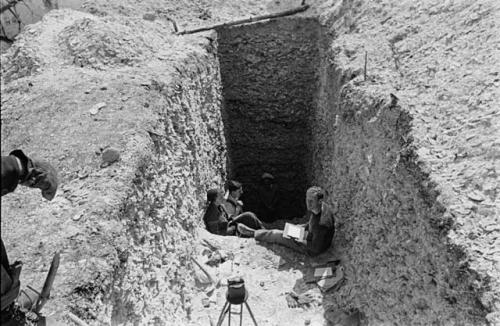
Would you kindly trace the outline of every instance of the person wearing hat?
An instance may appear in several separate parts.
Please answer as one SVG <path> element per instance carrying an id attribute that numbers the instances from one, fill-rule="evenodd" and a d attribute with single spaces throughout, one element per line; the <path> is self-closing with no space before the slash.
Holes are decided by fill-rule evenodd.
<path id="1" fill-rule="evenodd" d="M 1 156 L 1 197 L 14 191 L 19 184 L 27 187 L 40 189 L 42 197 L 48 200 L 52 200 L 56 194 L 58 183 L 57 172 L 50 164 L 44 161 L 32 159 L 27 156 L 20 150 L 14 150 L 7 156 Z M 0 323 L 3 325 L 17 325 L 13 318 L 13 313 L 12 309 L 14 301 L 18 298 L 20 287 L 19 275 L 20 273 L 20 264 L 16 263 L 10 265 L 6 250 L 2 239 L 0 237 L 1 279 L 1 302 Z"/>
<path id="2" fill-rule="evenodd" d="M 300 242 L 293 239 L 283 237 L 283 230 L 254 230 L 245 226 L 239 228 L 241 233 L 249 237 L 254 237 L 256 241 L 279 244 L 292 249 L 298 252 L 314 256 L 318 255 L 326 251 L 330 247 L 335 231 L 335 226 L 334 213 L 331 206 L 324 202 L 325 193 L 322 188 L 315 186 L 308 189 L 306 193 L 306 201 L 308 222 L 305 227 L 308 234 L 305 242 Z"/>
<path id="3" fill-rule="evenodd" d="M 204 214 L 203 219 L 206 229 L 213 234 L 224 235 L 241 235 L 240 229 L 242 224 L 249 228 L 258 230 L 263 228 L 263 226 L 259 219 L 251 212 L 245 212 L 233 217 L 227 211 L 224 205 L 224 194 L 222 190 L 218 189 L 210 189 L 207 193 L 207 207 Z"/>
<path id="4" fill-rule="evenodd" d="M 257 212 L 260 219 L 265 222 L 270 223 L 275 221 L 278 217 L 278 191 L 275 182 L 274 176 L 268 172 L 262 174 L 260 184 L 257 191 L 258 199 L 258 205 Z"/>

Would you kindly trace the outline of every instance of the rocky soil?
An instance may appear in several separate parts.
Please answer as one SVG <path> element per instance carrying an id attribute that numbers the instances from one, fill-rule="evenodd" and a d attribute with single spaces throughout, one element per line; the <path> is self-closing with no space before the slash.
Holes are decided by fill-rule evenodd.
<path id="1" fill-rule="evenodd" d="M 331 32 L 338 36 L 331 45 L 340 66 L 359 72 L 364 64 L 364 52 L 368 53 L 368 78 L 371 84 L 390 86 L 390 90 L 405 102 L 413 119 L 411 136 L 423 168 L 437 187 L 438 200 L 446 207 L 445 216 L 449 217 L 453 225 L 449 235 L 450 243 L 466 249 L 467 256 L 463 259 L 488 282 L 480 301 L 491 311 L 487 318 L 492 324 L 499 324 L 499 285 L 500 259 L 498 178 L 499 158 L 499 135 L 500 115 L 498 109 L 499 87 L 499 51 L 500 37 L 493 31 L 498 30 L 499 4 L 493 1 L 481 1 L 473 4 L 463 1 L 448 1 L 444 2 L 426 1 L 416 3 L 405 1 L 396 3 L 383 1 L 366 3 L 351 3 L 351 16 L 340 5 L 337 10 L 321 16 L 326 21 L 332 22 Z"/>
<path id="2" fill-rule="evenodd" d="M 184 245 L 190 239 L 204 195 L 204 187 L 221 184 L 225 174 L 225 141 L 222 137 L 218 64 L 210 41 L 205 38 L 176 38 L 169 34 L 170 24 L 155 24 L 141 18 L 119 21 L 111 17 L 101 18 L 82 12 L 63 10 L 53 12 L 25 32 L 2 59 L 2 149 L 23 148 L 28 155 L 47 158 L 59 171 L 61 186 L 57 197 L 52 203 L 43 202 L 36 191 L 22 189 L 2 199 L 2 235 L 12 259 L 22 259 L 24 263 L 23 283 L 40 287 L 54 251 L 62 251 L 61 264 L 51 302 L 45 313 L 62 317 L 67 310 L 96 325 L 155 318 L 156 304 L 171 306 L 162 313 L 161 320 L 184 320 L 190 288 L 190 248 Z M 148 40 L 134 33 L 126 25 L 145 24 L 156 30 Z M 109 148 L 119 152 L 117 162 L 105 162 Z M 169 43 L 168 54 L 157 47 Z M 149 284 L 148 294 L 137 287 L 145 287 L 145 281 Z"/>
<path id="3" fill-rule="evenodd" d="M 200 274 L 190 257 L 203 260 L 203 245 L 197 240 L 206 239 L 220 247 L 234 251 L 234 258 L 210 271 L 221 280 L 236 272 L 245 276 L 251 293 L 249 301 L 260 325 L 342 324 L 394 324 L 398 301 L 375 317 L 373 307 L 361 301 L 339 309 L 334 297 L 321 295 L 316 286 L 303 283 L 313 264 L 339 256 L 347 266 L 351 258 L 336 250 L 350 244 L 357 251 L 354 229 L 336 238 L 337 248 L 314 262 L 281 248 L 257 246 L 253 240 L 216 237 L 197 230 L 206 188 L 221 185 L 225 176 L 226 149 L 220 109 L 222 87 L 216 58 L 217 36 L 211 32 L 182 37 L 173 35 L 173 18 L 181 29 L 295 7 L 300 1 L 134 1 L 96 1 L 84 1 L 81 11 L 55 10 L 38 23 L 27 28 L 1 60 L 2 155 L 20 147 L 30 155 L 47 158 L 60 172 L 61 188 L 54 202 L 44 202 L 35 190 L 22 189 L 2 198 L 2 237 L 12 260 L 24 260 L 22 283 L 40 287 L 54 251 L 62 250 L 61 265 L 50 302 L 44 312 L 70 324 L 64 313 L 69 310 L 90 324 L 206 324 L 210 318 L 215 321 L 222 306 L 225 288 L 220 283 L 206 301 L 207 285 L 200 284 Z M 477 297 L 486 319 L 491 325 L 500 325 L 500 230 L 498 188 L 500 116 L 499 112 L 500 4 L 496 1 L 331 1 L 315 1 L 307 16 L 317 15 L 325 31 L 326 58 L 346 81 L 370 94 L 396 94 L 400 105 L 411 118 L 407 142 L 416 156 L 412 158 L 428 184 L 419 187 L 432 190 L 431 201 L 440 205 L 445 228 L 436 247 L 465 253 L 461 260 L 467 273 L 477 273 L 477 284 L 464 284 L 472 298 Z M 292 289 L 301 294 L 310 290 L 311 307 L 288 309 L 284 294 Z M 418 325 L 430 315 L 435 325 L 466 325 L 474 322 L 438 320 L 436 312 L 415 320 Z M 102 155 L 109 147 L 118 150 L 121 158 L 110 165 L 102 164 Z M 335 291 L 348 299 L 348 281 Z M 347 270 L 346 279 L 352 283 L 356 271 Z M 450 309 L 463 308 L 449 300 Z M 367 58 L 366 82 L 362 73 Z M 477 324 L 483 324 L 482 316 L 476 316 Z M 422 194 L 410 194 L 421 201 Z"/>

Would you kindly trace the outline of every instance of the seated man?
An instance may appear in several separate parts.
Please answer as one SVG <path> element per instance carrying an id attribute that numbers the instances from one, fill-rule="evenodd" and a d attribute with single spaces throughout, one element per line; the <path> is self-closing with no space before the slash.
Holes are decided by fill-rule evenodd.
<path id="1" fill-rule="evenodd" d="M 210 189 L 207 193 L 207 206 L 203 218 L 204 223 L 207 230 L 211 233 L 221 235 L 226 235 L 228 232 L 228 216 L 222 204 L 224 200 L 222 191 L 218 189 Z"/>
<path id="2" fill-rule="evenodd" d="M 295 250 L 299 252 L 314 256 L 318 255 L 329 249 L 335 230 L 335 222 L 332 208 L 328 204 L 323 201 L 325 193 L 322 188 L 314 186 L 308 189 L 306 195 L 307 216 L 309 217 L 309 222 L 305 226 L 308 234 L 305 242 L 301 242 L 291 239 L 283 237 L 283 231 L 279 230 L 253 230 L 244 226 L 239 227 L 240 232 L 247 236 L 252 236 L 258 241 L 279 244 Z"/>
<path id="3" fill-rule="evenodd" d="M 258 215 L 261 220 L 269 223 L 274 222 L 278 214 L 278 191 L 277 187 L 275 183 L 274 176 L 269 173 L 264 173 L 261 177 L 261 182 L 258 188 Z"/>
<path id="4" fill-rule="evenodd" d="M 233 235 L 238 234 L 239 227 L 242 223 L 253 230 L 257 230 L 262 228 L 262 224 L 253 213 L 247 212 L 234 217 L 230 217 L 223 204 L 224 200 L 222 191 L 218 189 L 212 189 L 207 192 L 207 207 L 203 217 L 206 228 L 209 232 L 220 235 Z"/>
<path id="5" fill-rule="evenodd" d="M 240 215 L 243 211 L 243 202 L 239 199 L 243 193 L 242 184 L 239 182 L 234 180 L 230 180 L 226 183 L 226 187 L 228 191 L 227 199 L 224 203 L 225 208 L 230 217 L 234 217 Z"/>
<path id="6" fill-rule="evenodd" d="M 226 201 L 224 202 L 224 206 L 229 216 L 230 220 L 236 223 L 242 223 L 247 226 L 256 229 L 262 229 L 263 225 L 262 223 L 253 212 L 243 212 L 243 202 L 239 199 L 243 193 L 242 185 L 239 181 L 231 180 L 227 182 L 228 195 Z"/>

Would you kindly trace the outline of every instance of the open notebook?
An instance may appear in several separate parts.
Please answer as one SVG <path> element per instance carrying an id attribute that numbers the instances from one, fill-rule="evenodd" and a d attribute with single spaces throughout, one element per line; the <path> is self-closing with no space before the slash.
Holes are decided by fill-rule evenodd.
<path id="1" fill-rule="evenodd" d="M 285 229 L 284 227 L 283 237 L 288 238 L 292 238 L 299 241 L 303 241 L 306 239 L 307 233 L 304 227 L 302 226 L 289 223 L 285 223 Z"/>

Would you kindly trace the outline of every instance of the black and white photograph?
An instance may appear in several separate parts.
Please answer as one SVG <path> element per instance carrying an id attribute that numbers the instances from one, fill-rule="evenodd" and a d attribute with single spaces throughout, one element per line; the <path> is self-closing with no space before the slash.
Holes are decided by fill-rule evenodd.
<path id="1" fill-rule="evenodd" d="M 0 0 L 1 232 L 1 296 L 0 325 L 11 326 L 500 326 L 500 0 Z"/>

